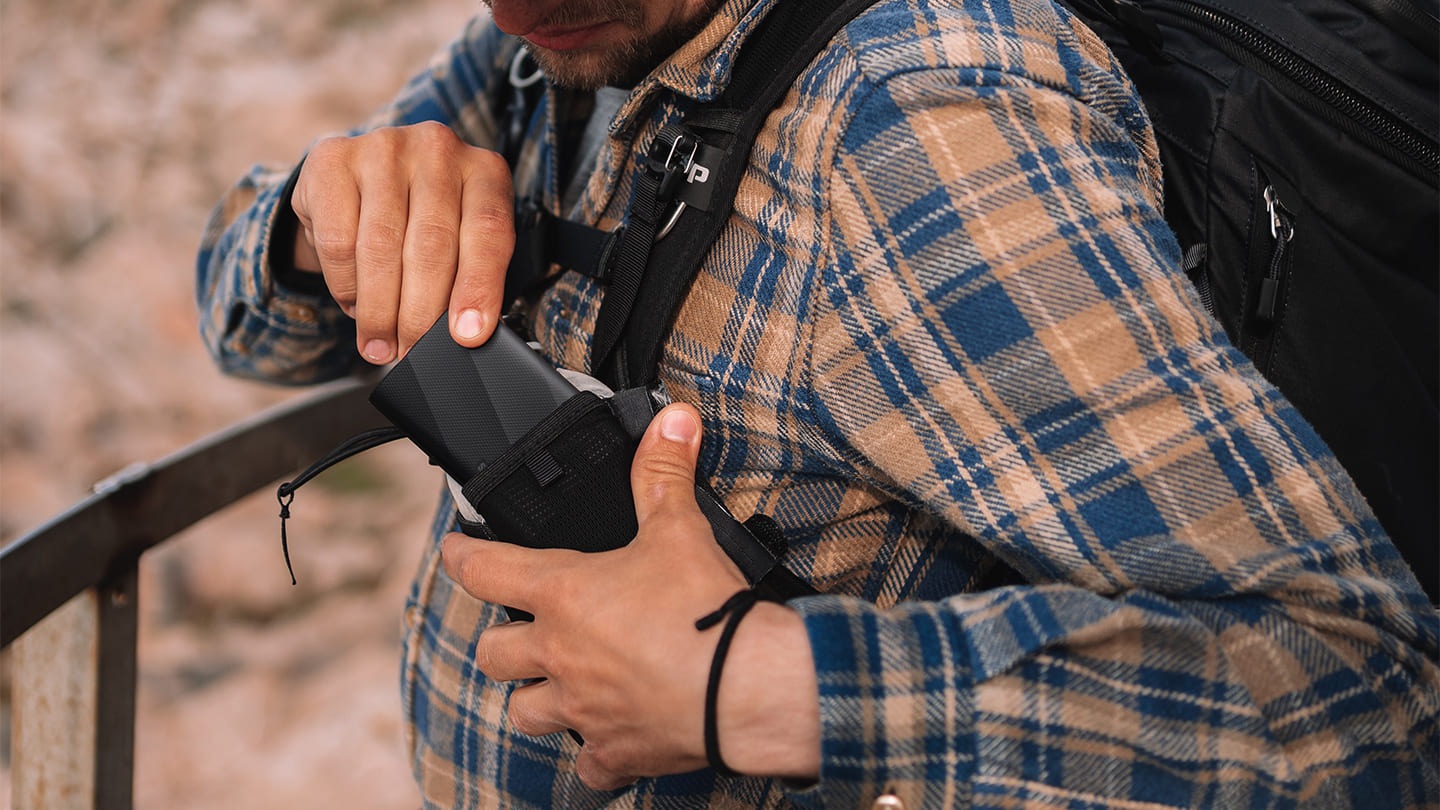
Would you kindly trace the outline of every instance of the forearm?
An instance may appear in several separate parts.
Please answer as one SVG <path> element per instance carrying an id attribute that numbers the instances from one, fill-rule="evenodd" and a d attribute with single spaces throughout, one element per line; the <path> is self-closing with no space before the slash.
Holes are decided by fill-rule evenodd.
<path id="1" fill-rule="evenodd" d="M 910 807 L 1002 806 L 1016 795 L 1046 796 L 1065 802 L 1149 801 L 1162 806 L 1304 806 L 1308 797 L 1331 796 L 1347 806 L 1416 807 L 1440 793 L 1434 740 L 1440 708 L 1436 667 L 1416 654 L 1383 677 L 1371 667 L 1384 640 L 1367 649 L 1346 638 L 1305 628 L 1262 600 L 1190 613 L 1180 604 L 1144 592 L 1110 600 L 1074 587 L 1014 588 L 934 603 L 909 603 L 884 611 L 857 600 L 826 597 L 796 601 L 821 668 L 818 679 L 822 755 L 818 783 L 793 798 L 815 806 L 864 806 L 886 791 L 897 795 Z M 1414 727 L 1394 721 L 1397 716 L 1424 718 Z"/>

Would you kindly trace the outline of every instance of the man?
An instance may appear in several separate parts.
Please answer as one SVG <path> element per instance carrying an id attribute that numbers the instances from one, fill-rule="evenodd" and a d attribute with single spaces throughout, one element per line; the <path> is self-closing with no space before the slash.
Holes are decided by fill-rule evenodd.
<path id="1" fill-rule="evenodd" d="M 1357 492 L 1311 429 L 1225 340 L 1188 288 L 1162 217 L 1155 144 L 1137 97 L 1097 39 L 1045 0 L 882 0 L 848 24 L 801 76 L 759 136 L 730 221 L 685 299 L 661 358 L 660 378 L 673 401 L 643 439 L 633 473 L 639 536 L 623 550 L 593 555 L 527 549 L 453 535 L 450 502 L 444 503 L 407 612 L 403 687 L 414 769 L 427 806 L 910 806 L 1114 805 L 1411 807 L 1439 801 L 1437 618 Z M 299 170 L 253 171 L 220 206 L 199 258 L 203 335 L 227 370 L 295 383 L 396 359 L 443 313 L 457 342 L 478 346 L 498 322 L 515 195 L 539 197 L 555 214 L 607 229 L 623 222 L 638 153 L 680 107 L 723 89 L 735 49 L 777 0 L 495 0 L 490 11 L 355 136 L 317 142 Z M 708 719 L 706 685 L 725 624 L 695 629 L 744 584 L 715 544 L 690 492 L 697 471 L 737 515 L 770 514 L 792 545 L 787 563 L 825 595 L 756 607 L 737 622 Z M 558 366 L 585 370 L 602 287 L 567 271 L 522 308 L 530 335 Z M 494 154 L 522 40 L 543 69 L 549 86 L 511 167 Z M 531 611 L 534 623 L 505 624 L 501 603 Z"/>

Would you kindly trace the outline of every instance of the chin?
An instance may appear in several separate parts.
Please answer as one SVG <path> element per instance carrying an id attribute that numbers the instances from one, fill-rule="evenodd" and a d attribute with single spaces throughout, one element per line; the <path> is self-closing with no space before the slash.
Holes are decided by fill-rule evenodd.
<path id="1" fill-rule="evenodd" d="M 577 90 L 592 90 L 607 86 L 630 86 L 645 76 L 655 65 L 637 57 L 633 47 L 614 47 L 601 51 L 577 51 L 561 52 L 544 49 L 530 44 L 530 52 L 548 79 L 556 85 Z"/>

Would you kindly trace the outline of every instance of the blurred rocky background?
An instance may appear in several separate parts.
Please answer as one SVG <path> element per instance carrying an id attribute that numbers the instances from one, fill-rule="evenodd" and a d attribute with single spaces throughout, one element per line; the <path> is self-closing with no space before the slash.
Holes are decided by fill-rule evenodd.
<path id="1" fill-rule="evenodd" d="M 93 484 L 136 461 L 153 460 L 299 392 L 223 378 L 197 342 L 192 259 L 204 221 L 221 192 L 254 162 L 292 163 L 316 136 L 348 128 L 392 95 L 480 6 L 468 0 L 0 0 L 0 543 L 9 541 L 87 494 Z M 137 808 L 381 808 L 418 806 L 401 743 L 398 694 L 398 638 L 403 600 L 439 481 L 409 446 L 392 446 L 347 463 L 305 489 L 290 531 L 300 586 L 292 588 L 281 561 L 273 493 L 263 491 L 180 536 L 143 558 L 135 792 Z M 0 653 L 0 807 L 10 803 L 8 661 Z"/>

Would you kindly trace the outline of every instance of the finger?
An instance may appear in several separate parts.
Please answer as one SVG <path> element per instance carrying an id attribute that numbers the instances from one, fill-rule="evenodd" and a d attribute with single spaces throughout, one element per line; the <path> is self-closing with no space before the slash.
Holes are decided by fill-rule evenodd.
<path id="1" fill-rule="evenodd" d="M 359 218 L 360 196 L 347 162 L 348 145 L 340 138 L 319 142 L 307 158 L 296 184 L 291 203 L 300 225 L 296 248 L 297 258 L 301 251 L 300 242 L 308 243 L 322 272 L 331 295 L 344 310 L 353 317 L 356 298 L 355 267 L 355 249 Z"/>
<path id="2" fill-rule="evenodd" d="M 488 677 L 496 681 L 512 681 L 545 678 L 551 674 L 543 664 L 533 625 L 530 621 L 496 625 L 485 629 L 476 643 L 475 664 Z"/>
<path id="3" fill-rule="evenodd" d="M 661 411 L 649 426 L 636 451 L 631 473 L 637 519 L 642 525 L 659 512 L 686 509 L 698 512 L 694 494 L 695 467 L 700 444 L 701 432 L 698 413 L 690 405 L 672 404 Z"/>
<path id="4" fill-rule="evenodd" d="M 450 533 L 442 540 L 442 558 L 447 574 L 469 594 L 476 599 L 520 609 L 538 615 L 544 613 L 546 605 L 566 592 L 563 582 L 569 557 L 580 553 L 556 549 L 532 549 L 504 542 L 475 539 L 459 533 Z"/>
<path id="5" fill-rule="evenodd" d="M 398 351 L 402 356 L 445 311 L 451 292 L 457 262 L 460 220 L 460 186 L 441 155 L 425 161 L 411 184 L 409 209 L 402 256 L 403 270 L 397 318 Z"/>
<path id="6" fill-rule="evenodd" d="M 591 744 L 587 743 L 579 752 L 576 762 L 576 772 L 583 784 L 592 789 L 605 791 L 616 790 L 632 784 L 638 780 L 636 776 L 614 772 L 602 765 Z"/>
<path id="7" fill-rule="evenodd" d="M 375 173 L 362 187 L 358 230 L 355 246 L 357 344 L 363 356 L 371 363 L 382 364 L 392 360 L 396 350 L 397 315 L 401 289 L 403 249 L 409 205 L 409 193 L 398 165 Z"/>
<path id="8" fill-rule="evenodd" d="M 461 216 L 457 272 L 449 303 L 451 335 L 463 346 L 478 346 L 488 339 L 498 321 L 502 306 L 505 277 L 515 240 L 512 183 L 508 165 L 495 153 L 477 149 L 469 152 L 470 166 L 461 188 Z"/>
<path id="9" fill-rule="evenodd" d="M 537 737 L 568 730 L 568 725 L 558 718 L 557 689 L 551 681 L 542 681 L 517 688 L 512 692 L 507 710 L 512 727 L 523 734 Z"/>

